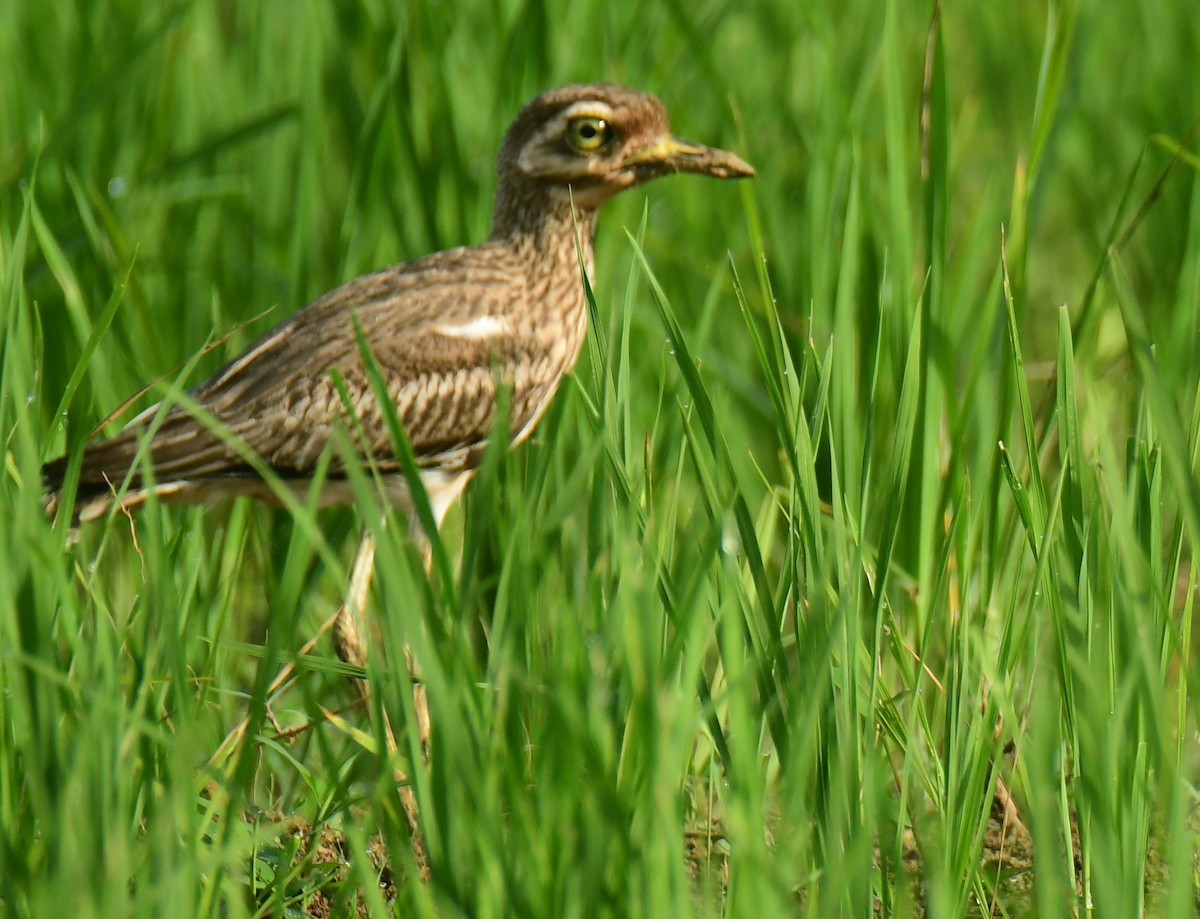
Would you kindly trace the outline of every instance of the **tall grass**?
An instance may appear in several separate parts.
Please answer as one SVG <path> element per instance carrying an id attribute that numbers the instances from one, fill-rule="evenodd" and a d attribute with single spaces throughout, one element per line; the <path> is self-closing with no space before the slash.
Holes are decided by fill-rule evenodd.
<path id="1" fill-rule="evenodd" d="M 892 2 L 661 5 L 399 4 L 63 3 L 51 10 L 21 0 L 0 6 L 0 684 L 0 905 L 13 916 L 301 915 L 323 903 L 335 914 L 473 916 L 1187 915 L 1195 909 L 1196 666 L 1192 663 L 1200 426 L 1200 228 L 1195 61 L 1200 49 L 1189 3 L 916 6 Z M 132 392 L 157 379 L 144 401 L 196 381 L 270 324 L 350 275 L 486 235 L 495 148 L 512 112 L 538 89 L 575 79 L 617 79 L 662 95 L 681 135 L 743 152 L 760 175 L 741 187 L 673 177 L 615 201 L 602 218 L 589 347 L 530 444 L 492 454 L 442 535 L 449 563 L 427 579 L 398 521 L 379 531 L 372 711 L 356 709 L 328 642 L 299 653 L 340 600 L 359 522 L 373 527 L 370 474 L 356 475 L 364 509 L 158 508 L 85 526 L 75 540 L 41 512 L 39 462 L 75 447 Z M 419 884 L 393 769 L 411 772 L 433 872 Z M 419 658 L 433 720 L 431 765 L 420 767 L 404 646 Z M 382 711 L 401 732 L 401 751 L 385 756 Z"/>

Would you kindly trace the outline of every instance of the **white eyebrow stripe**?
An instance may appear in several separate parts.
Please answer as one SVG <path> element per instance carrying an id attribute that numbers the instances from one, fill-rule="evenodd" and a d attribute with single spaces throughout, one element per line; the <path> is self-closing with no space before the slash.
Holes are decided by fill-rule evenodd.
<path id="1" fill-rule="evenodd" d="M 574 103 L 562 110 L 560 117 L 565 120 L 579 116 L 587 116 L 605 119 L 611 119 L 615 111 L 608 105 L 597 100 L 583 100 Z"/>
<path id="2" fill-rule="evenodd" d="M 475 340 L 480 340 L 497 337 L 507 334 L 510 330 L 510 326 L 506 320 L 489 315 L 484 315 L 469 320 L 463 323 L 447 324 L 435 327 L 435 332 L 448 337 Z"/>

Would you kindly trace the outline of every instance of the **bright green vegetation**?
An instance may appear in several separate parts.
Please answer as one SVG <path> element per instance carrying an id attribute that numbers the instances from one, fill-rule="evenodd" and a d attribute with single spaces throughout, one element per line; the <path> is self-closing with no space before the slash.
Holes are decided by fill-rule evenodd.
<path id="1" fill-rule="evenodd" d="M 1194 2 L 951 4 L 932 35 L 930 4 L 893 2 L 621 4 L 457 3 L 8 0 L 0 19 L 0 913 L 22 917 L 303 915 L 318 888 L 337 914 L 495 917 L 893 915 L 1191 915 L 1196 895 L 1197 667 L 1192 633 L 1200 527 L 1200 184 L 1197 180 L 1200 39 Z M 208 510 L 158 507 L 86 526 L 75 545 L 41 513 L 39 463 L 74 445 L 144 383 L 192 384 L 285 314 L 355 274 L 487 234 L 495 146 L 519 103 L 550 84 L 603 77 L 659 93 L 682 136 L 738 150 L 760 173 L 741 186 L 674 177 L 622 197 L 602 217 L 590 345 L 531 444 L 491 458 L 443 534 L 449 563 L 427 580 L 396 523 L 380 545 L 374 697 L 402 731 L 401 759 L 383 764 L 379 710 L 346 709 L 351 695 L 327 637 L 296 659 L 339 601 L 360 518 L 356 510 L 282 512 L 239 501 Z M 414 771 L 434 877 L 418 885 L 390 767 L 411 765 L 409 682 L 399 662 L 407 639 L 423 665 L 434 723 L 432 765 Z M 1010 789 L 1028 833 L 995 859 L 987 824 L 998 786 Z M 337 834 L 348 869 L 298 856 L 307 826 Z M 249 716 L 246 738 L 214 758 L 229 730 Z M 268 695 L 273 676 L 292 660 L 296 679 Z"/>

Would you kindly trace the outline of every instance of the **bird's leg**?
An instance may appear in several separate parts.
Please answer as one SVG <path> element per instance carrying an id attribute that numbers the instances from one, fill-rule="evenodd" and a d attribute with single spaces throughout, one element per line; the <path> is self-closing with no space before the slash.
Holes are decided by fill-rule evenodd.
<path id="1" fill-rule="evenodd" d="M 440 529 L 449 508 L 462 493 L 472 476 L 472 471 L 467 470 L 448 474 L 430 471 L 423 475 L 423 485 L 426 489 L 435 530 Z M 404 649 L 406 665 L 413 683 L 414 713 L 422 755 L 428 761 L 431 729 L 425 684 L 421 678 L 421 667 L 406 641 Z M 432 568 L 433 548 L 431 539 L 436 533 L 427 533 L 418 513 L 410 508 L 409 519 L 409 535 L 421 558 L 426 575 L 430 575 Z M 354 575 L 358 575 L 358 560 L 356 559 Z M 355 579 L 352 575 L 351 590 L 354 591 Z M 362 598 L 365 604 L 365 587 Z"/>
<path id="2" fill-rule="evenodd" d="M 333 633 L 336 652 L 341 660 L 358 668 L 366 666 L 368 648 L 365 613 L 374 567 L 376 540 L 371 531 L 365 531 L 353 562 L 346 598 L 334 618 Z M 394 775 L 411 831 L 411 843 L 420 876 L 429 879 L 429 864 L 423 841 L 416 799 L 408 775 L 398 768 Z M 420 667 L 407 641 L 404 647 L 405 662 L 413 682 L 414 715 L 423 758 L 427 761 L 429 753 L 430 723 L 425 686 L 420 677 Z M 462 492 L 471 476 L 470 471 L 445 477 L 431 474 L 425 483 L 429 490 L 435 528 L 440 526 L 449 506 Z M 420 555 L 427 575 L 432 568 L 432 543 L 416 513 L 409 516 L 410 535 Z M 383 722 L 388 752 L 397 751 L 397 744 L 385 712 Z M 354 681 L 364 701 L 370 698 L 369 684 L 364 676 Z"/>
<path id="3" fill-rule="evenodd" d="M 335 646 L 339 659 L 358 668 L 365 668 L 367 647 L 364 630 L 361 624 L 372 579 L 375 544 L 374 536 L 366 531 L 355 556 L 346 600 L 337 611 L 299 651 L 297 659 L 309 653 L 325 630 L 332 627 Z M 250 722 L 248 715 L 230 732 L 209 761 L 211 765 L 221 760 L 244 736 Z M 268 701 L 291 677 L 297 665 L 294 660 L 284 665 L 268 687 L 265 696 Z M 353 681 L 363 700 L 368 699 L 368 684 L 366 678 L 354 677 Z M 386 726 L 389 749 L 395 749 L 390 726 Z"/>
<path id="4" fill-rule="evenodd" d="M 369 531 L 364 531 L 352 565 L 347 595 L 336 616 L 333 627 L 333 637 L 336 653 L 343 662 L 358 668 L 365 668 L 367 659 L 367 644 L 364 617 L 373 574 L 376 543 L 374 535 Z M 369 687 L 365 677 L 353 677 L 355 686 L 364 700 L 369 696 Z"/>
<path id="5" fill-rule="evenodd" d="M 417 724 L 418 736 L 423 757 L 428 761 L 431 727 L 425 685 L 422 679 L 420 665 L 407 642 L 404 647 L 405 662 L 413 684 L 414 713 Z M 426 575 L 430 573 L 432 565 L 432 545 L 417 517 L 414 513 L 410 518 L 410 535 L 421 557 Z"/>
<path id="6" fill-rule="evenodd" d="M 376 540 L 371 532 L 365 530 L 354 559 L 346 599 L 339 609 L 333 625 L 333 636 L 336 653 L 343 662 L 359 668 L 365 668 L 368 648 L 364 618 L 374 567 Z M 420 827 L 419 811 L 409 776 L 398 767 L 394 774 L 402 804 L 410 827 L 413 852 L 421 878 L 429 877 L 429 864 Z M 425 692 L 419 681 L 414 681 L 413 693 L 416 718 L 423 753 L 428 751 L 429 721 Z M 387 750 L 394 753 L 398 748 L 389 720 L 384 712 L 383 723 Z M 368 680 L 365 676 L 352 679 L 364 702 L 369 699 L 370 689 Z M 404 650 L 406 662 L 411 674 L 416 677 L 414 657 L 406 643 Z"/>
<path id="7" fill-rule="evenodd" d="M 346 599 L 336 615 L 333 627 L 333 638 L 337 655 L 343 662 L 358 668 L 365 668 L 367 659 L 367 643 L 365 627 L 365 612 L 373 574 L 376 544 L 375 537 L 365 530 L 353 562 Z M 405 662 L 413 682 L 414 711 L 421 749 L 424 756 L 428 756 L 430 733 L 430 723 L 425 687 L 421 681 L 420 668 L 407 642 L 404 648 Z M 428 573 L 431 562 L 431 549 L 429 541 L 417 523 L 410 530 Z M 370 691 L 366 678 L 354 677 L 354 684 L 363 700 L 368 700 Z M 389 750 L 398 749 L 389 727 L 387 737 Z"/>

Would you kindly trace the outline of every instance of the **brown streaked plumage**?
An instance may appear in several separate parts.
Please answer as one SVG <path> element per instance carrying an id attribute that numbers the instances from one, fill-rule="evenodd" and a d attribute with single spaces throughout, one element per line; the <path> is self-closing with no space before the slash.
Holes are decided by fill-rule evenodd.
<path id="1" fill-rule="evenodd" d="M 438 524 L 481 458 L 495 418 L 497 378 L 510 388 L 509 431 L 513 443 L 522 441 L 537 423 L 563 376 L 576 361 L 586 330 L 586 302 L 581 270 L 593 271 L 593 236 L 597 209 L 619 192 L 672 172 L 690 172 L 721 178 L 753 176 L 753 169 L 732 153 L 679 141 L 670 134 L 665 108 L 654 98 L 619 85 L 569 85 L 538 95 L 519 112 L 504 138 L 497 160 L 498 183 L 491 235 L 485 243 L 439 252 L 350 281 L 295 314 L 189 394 L 205 415 L 217 419 L 224 437 L 183 406 L 149 409 L 114 436 L 84 447 L 74 516 L 81 521 L 99 517 L 118 501 L 124 508 L 140 504 L 150 492 L 136 458 L 152 423 L 159 423 L 144 449 L 154 473 L 153 493 L 163 500 L 197 503 L 229 495 L 247 495 L 273 502 L 277 497 L 241 455 L 248 449 L 297 491 L 304 492 L 337 424 L 353 432 L 332 374 L 342 378 L 363 435 L 352 437 L 359 459 L 370 456 L 386 476 L 389 500 L 411 511 L 407 487 L 391 448 L 383 413 L 367 378 L 355 329 L 356 318 L 413 447 Z M 368 533 L 355 560 L 348 597 L 334 620 L 334 639 L 341 659 L 362 666 L 366 648 L 360 621 L 371 579 L 375 543 Z M 352 500 L 343 472 L 346 458 L 335 455 L 321 498 L 326 504 Z M 65 456 L 44 465 L 48 510 L 55 510 L 69 463 Z M 417 713 L 423 741 L 427 738 L 427 717 L 418 685 Z M 415 798 L 402 786 L 403 804 L 416 831 Z M 240 442 L 241 452 L 228 444 L 230 434 Z"/>

